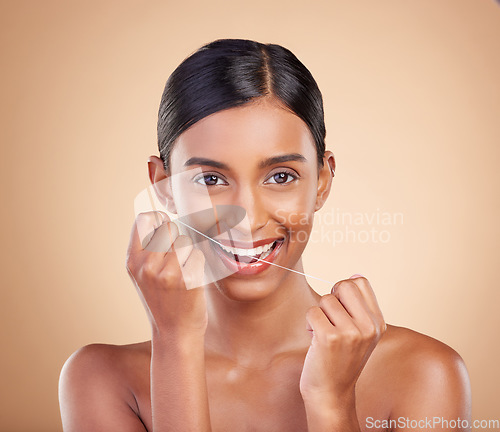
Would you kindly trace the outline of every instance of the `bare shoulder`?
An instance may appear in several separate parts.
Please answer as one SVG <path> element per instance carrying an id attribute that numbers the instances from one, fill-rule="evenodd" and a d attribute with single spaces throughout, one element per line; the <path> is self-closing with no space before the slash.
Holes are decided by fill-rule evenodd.
<path id="1" fill-rule="evenodd" d="M 453 371 L 459 374 L 466 373 L 465 364 L 462 358 L 454 349 L 442 342 L 434 338 L 412 330 L 402 327 L 388 325 L 387 330 L 377 347 L 384 361 L 389 363 L 395 370 L 399 370 L 402 373 L 415 373 L 429 375 L 429 373 L 452 373 Z"/>
<path id="2" fill-rule="evenodd" d="M 138 357 L 150 355 L 151 345 L 150 341 L 141 342 L 130 344 L 120 345 L 97 343 L 86 345 L 77 350 L 68 358 L 67 362 L 82 361 L 98 361 L 102 366 L 106 366 L 111 362 L 117 361 L 121 364 L 125 364 L 138 358 Z"/>
<path id="3" fill-rule="evenodd" d="M 406 328 L 388 325 L 387 330 L 374 351 L 370 360 L 371 368 L 375 375 L 380 376 L 380 383 L 387 392 L 392 413 L 409 416 L 435 415 L 440 416 L 446 415 L 466 418 L 470 416 L 470 385 L 468 373 L 462 357 L 452 348 L 439 340 Z"/>
<path id="4" fill-rule="evenodd" d="M 64 429 L 79 430 L 85 427 L 100 430 L 109 422 L 120 420 L 123 430 L 138 431 L 144 430 L 140 421 L 137 401 L 134 390 L 149 372 L 150 342 L 143 342 L 134 344 L 124 345 L 92 344 L 81 347 L 68 358 L 62 367 L 59 382 L 59 398 Z"/>
<path id="5" fill-rule="evenodd" d="M 67 377 L 70 375 L 74 380 L 85 379 L 91 379 L 95 377 L 105 378 L 109 382 L 116 380 L 122 381 L 134 371 L 139 363 L 146 361 L 150 356 L 150 341 L 125 345 L 116 345 L 96 343 L 84 346 L 75 351 L 66 361 L 61 371 L 61 377 Z"/>

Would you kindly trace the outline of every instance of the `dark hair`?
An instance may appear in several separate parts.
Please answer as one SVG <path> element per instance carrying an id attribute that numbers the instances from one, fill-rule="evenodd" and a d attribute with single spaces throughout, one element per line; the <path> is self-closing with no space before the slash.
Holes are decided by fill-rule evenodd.
<path id="1" fill-rule="evenodd" d="M 195 123 L 209 115 L 222 110 L 242 105 L 256 98 L 267 96 L 273 96 L 283 105 L 303 120 L 309 128 L 315 141 L 319 167 L 323 166 L 326 130 L 325 126 L 322 95 L 314 79 L 309 71 L 290 50 L 276 44 L 263 44 L 255 41 L 242 39 L 220 39 L 204 45 L 184 60 L 174 71 L 167 80 L 160 104 L 157 129 L 159 151 L 166 171 L 169 172 L 172 147 L 178 136 Z"/>

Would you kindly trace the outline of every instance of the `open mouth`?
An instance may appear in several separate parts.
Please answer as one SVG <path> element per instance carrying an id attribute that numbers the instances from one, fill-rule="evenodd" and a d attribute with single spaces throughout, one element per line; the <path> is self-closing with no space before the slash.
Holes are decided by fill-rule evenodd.
<path id="1" fill-rule="evenodd" d="M 239 263 L 246 264 L 250 264 L 263 260 L 269 256 L 277 247 L 280 244 L 285 240 L 283 239 L 278 239 L 273 242 L 265 245 L 250 249 L 246 249 L 236 248 L 218 244 L 215 245 L 224 255 L 233 260 Z"/>

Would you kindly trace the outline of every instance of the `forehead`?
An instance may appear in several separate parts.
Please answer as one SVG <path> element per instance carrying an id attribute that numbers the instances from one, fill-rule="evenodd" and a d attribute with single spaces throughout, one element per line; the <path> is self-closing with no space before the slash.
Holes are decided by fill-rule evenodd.
<path id="1" fill-rule="evenodd" d="M 277 154 L 292 153 L 299 153 L 312 163 L 316 163 L 316 150 L 313 138 L 307 125 L 296 115 L 273 102 L 263 100 L 217 112 L 200 120 L 179 136 L 171 154 L 171 166 L 174 171 L 178 170 L 185 161 L 194 156 L 223 160 L 230 164 L 238 159 L 243 161 L 248 165 Z"/>

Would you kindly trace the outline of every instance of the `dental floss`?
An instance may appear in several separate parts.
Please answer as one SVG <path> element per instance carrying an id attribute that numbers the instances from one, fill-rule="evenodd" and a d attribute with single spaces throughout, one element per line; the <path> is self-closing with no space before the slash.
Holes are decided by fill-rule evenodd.
<path id="1" fill-rule="evenodd" d="M 279 265 L 259 258 L 254 258 L 258 261 L 261 261 L 280 268 L 299 274 L 318 280 L 326 283 L 330 284 L 330 286 L 334 284 L 335 282 L 330 281 L 320 278 L 292 269 L 284 267 Z M 191 229 L 209 240 L 219 245 L 219 246 L 223 246 L 223 245 L 214 239 L 197 230 L 178 219 L 173 222 L 179 222 L 186 227 Z"/>

